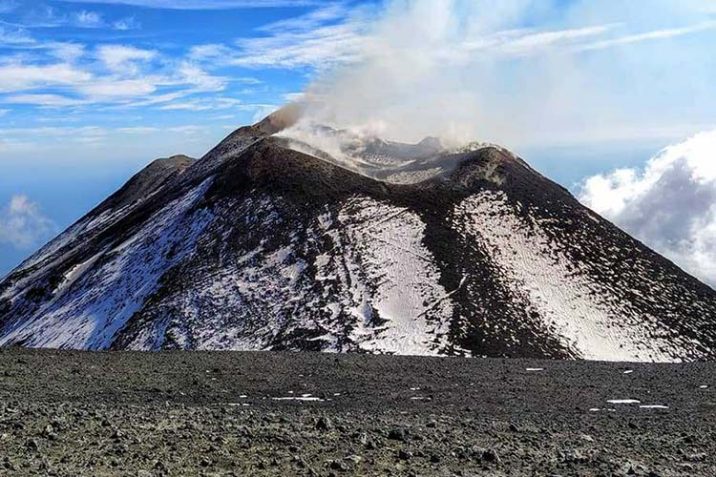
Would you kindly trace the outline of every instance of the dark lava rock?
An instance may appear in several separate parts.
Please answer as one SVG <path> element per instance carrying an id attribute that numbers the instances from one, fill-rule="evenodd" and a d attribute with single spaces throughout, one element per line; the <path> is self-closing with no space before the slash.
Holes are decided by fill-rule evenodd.
<path id="1" fill-rule="evenodd" d="M 393 440 L 404 442 L 407 438 L 407 434 L 405 430 L 401 429 L 391 429 L 388 433 L 388 439 Z"/>
<path id="2" fill-rule="evenodd" d="M 487 462 L 492 463 L 498 464 L 501 462 L 498 453 L 493 449 L 486 449 L 482 454 L 482 459 Z"/>
<path id="3" fill-rule="evenodd" d="M 0 476 L 185 476 L 351 476 L 522 477 L 538 475 L 568 476 L 713 477 L 716 466 L 716 408 L 708 405 L 714 397 L 698 387 L 703 383 L 716 381 L 716 364 L 654 365 L 629 364 L 636 371 L 625 380 L 618 364 L 607 363 L 472 359 L 433 359 L 387 356 L 338 356 L 304 353 L 88 353 L 0 350 L 0 371 L 9 370 L 12 378 L 0 386 Z M 603 408 L 606 398 L 628 396 L 670 405 L 668 412 L 617 406 L 616 411 L 591 412 L 590 408 Z M 261 398 L 297 388 L 331 396 L 339 388 L 342 394 L 324 402 L 275 401 Z M 416 384 L 439 391 L 435 399 L 417 404 L 395 389 L 408 389 Z M 219 385 L 187 389 L 193 376 L 205 376 L 207 368 L 222 379 Z M 165 400 L 146 402 L 147 389 L 170 389 Z M 523 372 L 528 365 L 551 370 L 549 379 Z M 246 406 L 228 406 L 226 397 L 244 394 Z M 17 364 L 12 355 L 20 353 L 27 364 Z M 499 378 L 505 373 L 513 377 L 507 384 Z M 638 422 L 638 430 L 628 426 L 629 421 Z M 241 375 L 230 373 L 228 369 L 241 369 Z"/>
<path id="4" fill-rule="evenodd" d="M 328 431 L 333 429 L 333 423 L 331 419 L 325 416 L 321 416 L 316 423 L 316 429 L 319 430 L 324 431 Z"/>
<path id="5" fill-rule="evenodd" d="M 398 458 L 401 460 L 408 460 L 412 458 L 413 457 L 413 453 L 405 450 L 403 449 L 401 449 L 398 453 Z"/>

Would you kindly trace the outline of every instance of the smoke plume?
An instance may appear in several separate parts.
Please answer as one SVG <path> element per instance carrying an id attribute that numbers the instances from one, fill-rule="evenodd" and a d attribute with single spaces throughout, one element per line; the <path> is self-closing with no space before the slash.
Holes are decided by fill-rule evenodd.
<path id="1" fill-rule="evenodd" d="M 670 92 L 679 89 L 679 97 L 690 93 L 694 99 L 709 94 L 710 87 L 695 78 L 713 77 L 694 70 L 703 69 L 702 47 L 680 47 L 673 39 L 690 35 L 706 34 L 716 26 L 698 7 L 699 2 L 656 0 L 647 8 L 631 2 L 604 1 L 596 9 L 594 1 L 548 2 L 537 0 L 472 1 L 450 0 L 392 0 L 370 22 L 361 17 L 366 27 L 346 29 L 357 36 L 339 43 L 333 57 L 342 59 L 336 66 L 324 68 L 302 97 L 307 107 L 302 123 L 327 124 L 401 141 L 415 142 L 427 136 L 440 136 L 446 143 L 462 143 L 472 140 L 495 142 L 509 147 L 613 138 L 628 134 L 652 134 L 654 130 L 672 126 Z M 693 72 L 689 83 L 684 81 L 685 71 Z"/>

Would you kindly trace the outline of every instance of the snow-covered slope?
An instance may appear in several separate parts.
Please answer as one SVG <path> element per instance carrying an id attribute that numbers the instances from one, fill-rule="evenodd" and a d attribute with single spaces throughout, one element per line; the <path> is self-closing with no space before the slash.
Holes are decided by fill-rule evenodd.
<path id="1" fill-rule="evenodd" d="M 268 121 L 239 129 L 199 161 L 178 157 L 157 161 L 136 176 L 128 184 L 20 266 L 0 283 L 0 345 L 89 349 L 179 349 L 304 350 L 414 354 L 513 356 L 660 361 L 716 358 L 716 293 L 578 203 L 567 191 L 537 173 L 521 160 L 497 146 L 476 145 L 448 152 L 434 139 L 413 146 L 354 136 L 337 154 L 291 136 L 271 136 L 282 127 Z M 327 130 L 334 137 L 346 133 Z"/>

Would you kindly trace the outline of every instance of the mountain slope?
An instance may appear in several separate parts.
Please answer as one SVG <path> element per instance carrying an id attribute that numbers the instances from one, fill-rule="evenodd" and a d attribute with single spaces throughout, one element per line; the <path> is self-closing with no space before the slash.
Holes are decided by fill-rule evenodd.
<path id="1" fill-rule="evenodd" d="M 351 351 L 411 354 L 445 354 L 659 361 L 716 358 L 716 293 L 577 202 L 566 190 L 538 174 L 519 158 L 496 146 L 476 145 L 456 151 L 446 150 L 431 140 L 412 146 L 376 140 L 349 143 L 351 163 L 292 137 L 273 136 L 286 124 L 272 118 L 236 131 L 199 161 L 175 158 L 151 165 L 110 198 L 16 269 L 0 285 L 0 345 L 97 349 L 248 349 Z"/>

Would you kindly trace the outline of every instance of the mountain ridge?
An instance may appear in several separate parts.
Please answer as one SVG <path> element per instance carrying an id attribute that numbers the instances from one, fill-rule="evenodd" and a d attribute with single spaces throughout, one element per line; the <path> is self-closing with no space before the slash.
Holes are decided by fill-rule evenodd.
<path id="1" fill-rule="evenodd" d="M 350 142 L 350 151 L 361 155 L 371 175 L 384 163 L 404 178 L 408 166 L 418 173 L 413 183 L 391 183 L 361 174 L 326 152 L 309 155 L 300 140 L 275 134 L 288 122 L 267 119 L 255 125 L 237 129 L 197 162 L 178 155 L 147 167 L 118 191 L 0 282 L 0 345 L 96 349 L 260 349 L 669 361 L 716 357 L 716 293 L 579 203 L 567 190 L 533 170 L 526 162 L 501 147 L 484 145 L 437 152 L 439 140 L 420 143 L 430 153 L 415 160 L 386 155 L 385 151 L 410 152 L 409 145 Z"/>

